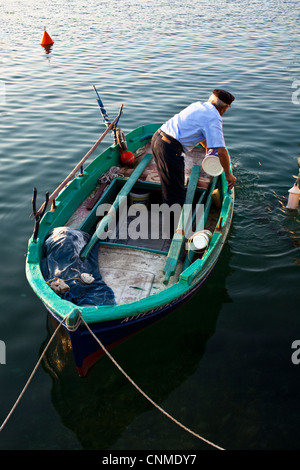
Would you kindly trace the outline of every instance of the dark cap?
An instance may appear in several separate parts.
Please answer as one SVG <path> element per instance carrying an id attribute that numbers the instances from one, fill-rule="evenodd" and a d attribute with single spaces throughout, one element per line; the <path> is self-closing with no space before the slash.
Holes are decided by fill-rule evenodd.
<path id="1" fill-rule="evenodd" d="M 235 99 L 235 97 L 230 93 L 224 90 L 220 89 L 214 89 L 212 93 L 216 96 L 226 104 L 230 105 Z"/>

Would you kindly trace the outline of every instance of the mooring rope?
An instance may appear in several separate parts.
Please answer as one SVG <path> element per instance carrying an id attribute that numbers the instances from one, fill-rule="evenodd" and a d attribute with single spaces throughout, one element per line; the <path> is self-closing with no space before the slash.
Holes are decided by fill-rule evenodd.
<path id="1" fill-rule="evenodd" d="M 57 333 L 62 324 L 69 316 L 72 312 L 71 313 L 62 319 L 52 335 L 37 363 L 27 381 L 24 387 L 12 408 L 6 418 L 2 424 L 0 428 L 0 432 L 1 432 L 7 423 L 20 401 L 28 387 L 31 381 L 41 362 L 44 356 L 50 345 Z"/>
<path id="2" fill-rule="evenodd" d="M 113 363 L 119 370 L 136 389 L 140 393 L 157 409 L 180 427 L 195 437 L 201 440 L 207 444 L 219 450 L 226 450 L 196 433 L 184 425 L 173 417 L 149 397 L 129 376 L 108 351 L 83 318 L 81 315 L 81 320 L 87 329 L 94 338 L 105 353 Z M 71 314 L 72 312 L 61 320 L 51 337 L 43 351 L 38 361 L 19 396 L 16 401 L 0 428 L 0 432 L 2 431 L 16 408 L 28 387 L 31 381 L 51 343 L 55 337 L 58 331 L 62 325 L 67 319 Z M 79 321 L 78 327 L 80 323 Z"/>
<path id="3" fill-rule="evenodd" d="M 105 353 L 120 371 L 131 383 L 152 405 L 183 429 L 204 442 L 213 447 L 219 450 L 225 450 L 225 449 L 217 445 L 196 433 L 181 423 L 162 408 L 147 395 L 128 375 L 112 356 L 102 343 L 97 337 L 82 317 L 81 319 L 84 324 L 90 333 L 98 343 Z"/>

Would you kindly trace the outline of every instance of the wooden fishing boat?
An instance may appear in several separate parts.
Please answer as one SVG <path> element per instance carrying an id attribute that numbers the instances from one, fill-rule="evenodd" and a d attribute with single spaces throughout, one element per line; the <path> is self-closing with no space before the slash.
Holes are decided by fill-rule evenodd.
<path id="1" fill-rule="evenodd" d="M 151 137 L 161 124 L 142 125 L 125 136 L 126 148 L 135 155 L 135 164 L 131 167 L 120 164 L 120 144 L 114 143 L 91 162 L 85 169 L 76 167 L 67 184 L 61 183 L 52 200 L 48 197 L 39 212 L 35 210 L 35 195 L 33 204 L 36 223 L 34 232 L 29 241 L 26 262 L 26 273 L 28 281 L 35 293 L 58 322 L 65 318 L 64 327 L 70 337 L 77 370 L 81 376 L 85 376 L 96 361 L 103 355 L 103 351 L 86 327 L 85 322 L 108 350 L 130 336 L 165 316 L 188 300 L 201 286 L 215 265 L 221 252 L 230 228 L 234 202 L 234 192 L 228 190 L 224 173 L 215 177 L 208 176 L 201 167 L 205 151 L 200 147 L 186 153 L 185 159 L 187 192 L 186 206 L 190 211 L 188 222 L 190 230 L 194 227 L 193 234 L 209 230 L 212 236 L 204 250 L 197 251 L 193 245 L 193 237 L 187 237 L 187 223 L 182 211 L 179 216 L 178 227 L 172 238 L 163 236 L 143 238 L 130 237 L 129 231 L 121 238 L 121 197 L 129 204 L 130 193 L 137 192 L 147 193 L 148 203 L 136 216 L 150 217 L 152 205 L 161 205 L 161 188 L 154 160 L 151 154 Z M 204 210 L 194 223 L 195 210 L 201 205 Z M 127 224 L 138 220 L 130 215 L 123 223 Z M 99 213 L 99 208 L 107 207 L 107 213 Z M 113 221 L 115 233 L 107 229 Z M 66 290 L 60 287 L 58 281 L 63 281 Z M 52 204 L 51 209 L 46 211 L 50 200 Z"/>

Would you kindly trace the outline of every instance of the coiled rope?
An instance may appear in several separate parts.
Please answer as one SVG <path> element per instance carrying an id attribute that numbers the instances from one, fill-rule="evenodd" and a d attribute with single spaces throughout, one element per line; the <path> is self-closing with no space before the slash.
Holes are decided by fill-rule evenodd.
<path id="1" fill-rule="evenodd" d="M 219 450 L 226 450 L 196 433 L 184 425 L 172 416 L 162 408 L 147 395 L 131 378 L 117 362 L 112 356 L 102 343 L 97 337 L 83 318 L 80 314 L 81 321 L 109 358 L 118 369 L 136 389 L 145 398 L 157 409 L 171 420 L 180 427 L 195 437 L 201 440 L 207 444 Z M 0 432 L 1 432 L 16 408 L 18 404 L 23 396 L 31 381 L 43 358 L 46 352 L 57 333 L 59 329 L 63 323 L 68 318 L 70 314 L 63 318 L 52 335 L 37 363 L 19 396 L 7 417 L 4 421 L 0 428 Z"/>
<path id="2" fill-rule="evenodd" d="M 99 178 L 99 182 L 102 183 L 109 183 L 114 179 L 119 177 L 119 175 L 120 167 L 116 166 L 112 166 L 107 172 L 100 177 Z"/>

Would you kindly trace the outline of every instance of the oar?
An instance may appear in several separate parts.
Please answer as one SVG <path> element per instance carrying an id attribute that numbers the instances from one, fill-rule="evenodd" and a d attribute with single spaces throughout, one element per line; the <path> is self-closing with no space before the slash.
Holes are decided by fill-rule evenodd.
<path id="1" fill-rule="evenodd" d="M 200 211 L 200 218 L 202 210 L 201 206 L 203 203 L 204 199 L 207 193 L 207 192 L 206 188 L 205 190 L 203 189 L 197 202 L 196 203 L 196 207 L 193 214 L 192 213 L 192 217 L 189 217 L 189 219 L 185 232 L 186 239 L 191 237 L 190 236 L 191 232 L 192 234 L 192 228 L 198 220 L 198 215 Z"/>
<path id="2" fill-rule="evenodd" d="M 55 200 L 58 195 L 69 181 L 73 179 L 75 175 L 80 169 L 84 163 L 94 151 L 107 134 L 113 127 L 118 120 L 122 112 L 123 105 L 122 104 L 118 115 L 99 138 L 92 147 L 72 171 L 50 196 L 47 202 L 43 203 L 43 204 L 37 212 L 36 215 L 40 215 L 51 202 Z"/>
<path id="3" fill-rule="evenodd" d="M 130 191 L 141 175 L 150 161 L 152 157 L 151 153 L 145 155 L 143 159 L 138 165 L 130 176 L 125 184 L 121 190 L 118 194 L 109 211 L 106 216 L 103 217 L 91 239 L 85 247 L 82 252 L 80 256 L 81 260 L 85 260 L 88 255 L 108 226 L 114 218 L 119 207 L 121 202 L 122 198 L 128 196 Z"/>
<path id="4" fill-rule="evenodd" d="M 211 185 L 209 193 L 206 201 L 205 204 L 204 210 L 200 217 L 198 221 L 197 220 L 196 232 L 201 230 L 204 228 L 207 221 L 212 201 L 212 193 L 216 187 L 218 177 L 214 177 L 212 182 Z M 195 253 L 191 250 L 188 250 L 186 256 L 182 269 L 183 272 L 191 263 Z"/>
<path id="5" fill-rule="evenodd" d="M 177 230 L 173 236 L 170 248 L 167 257 L 163 272 L 165 273 L 164 284 L 168 284 L 170 278 L 175 272 L 181 252 L 183 245 L 185 241 L 185 232 L 186 228 L 185 224 L 188 225 L 191 214 L 191 209 L 198 181 L 201 168 L 199 165 L 194 165 L 191 172 L 186 195 L 185 203 L 182 209 L 179 220 Z"/>

